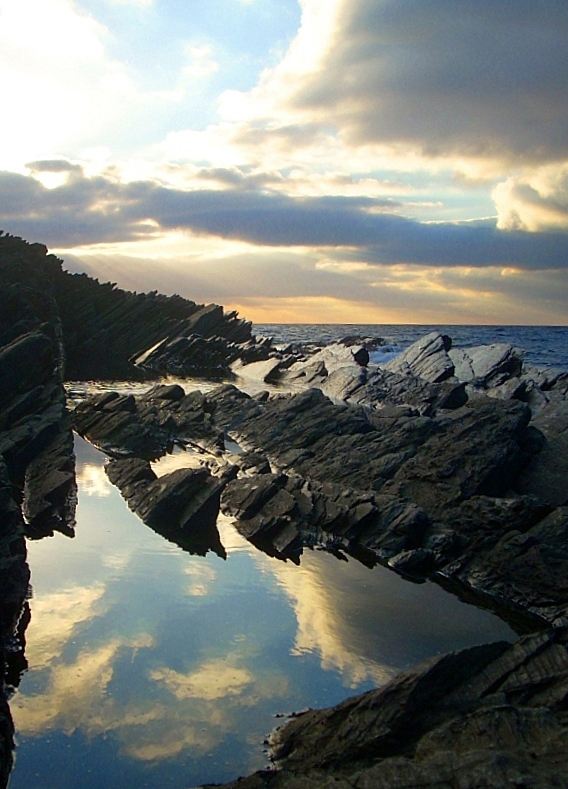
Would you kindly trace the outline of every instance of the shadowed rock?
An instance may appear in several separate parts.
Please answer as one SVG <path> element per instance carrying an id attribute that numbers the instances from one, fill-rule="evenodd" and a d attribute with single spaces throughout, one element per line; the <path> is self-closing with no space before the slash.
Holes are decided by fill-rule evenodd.
<path id="1" fill-rule="evenodd" d="M 236 475 L 236 468 L 229 467 L 219 476 L 214 476 L 205 468 L 192 468 L 180 469 L 158 478 L 147 461 L 137 458 L 111 460 L 105 469 L 110 481 L 118 487 L 131 509 L 150 527 L 189 552 L 204 555 L 210 549 L 225 559 L 225 553 L 216 528 L 216 521 L 220 506 L 220 494 L 229 481 Z"/>
<path id="2" fill-rule="evenodd" d="M 269 742 L 278 771 L 264 771 L 224 786 L 245 789 L 269 788 L 316 789 L 327 787 L 374 787 L 406 789 L 444 787 L 504 789 L 513 785 L 547 789 L 564 786 L 568 767 L 568 725 L 564 709 L 568 686 L 568 631 L 561 629 L 524 638 L 512 645 L 500 642 L 437 657 L 401 674 L 383 688 L 348 699 L 332 708 L 299 714 L 272 736 Z"/>

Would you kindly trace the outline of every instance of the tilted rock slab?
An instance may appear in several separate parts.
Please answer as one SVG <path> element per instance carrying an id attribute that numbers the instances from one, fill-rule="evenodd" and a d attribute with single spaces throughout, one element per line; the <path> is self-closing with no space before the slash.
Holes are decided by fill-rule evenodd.
<path id="1" fill-rule="evenodd" d="M 385 370 L 403 375 L 411 373 L 432 383 L 441 383 L 454 375 L 454 362 L 448 353 L 451 347 L 451 338 L 436 332 L 432 332 L 414 343 L 402 353 L 392 359 L 383 366 Z"/>
<path id="2" fill-rule="evenodd" d="M 328 789 L 331 785 L 337 789 L 431 789 L 509 789 L 513 786 L 535 789 L 558 789 L 565 786 L 568 773 L 568 720 L 564 709 L 568 691 L 568 630 L 559 629 L 526 637 L 511 645 L 499 642 L 436 657 L 402 673 L 384 687 L 350 698 L 332 708 L 300 714 L 272 735 L 269 741 L 278 770 L 267 770 L 225 785 L 226 789 Z"/>

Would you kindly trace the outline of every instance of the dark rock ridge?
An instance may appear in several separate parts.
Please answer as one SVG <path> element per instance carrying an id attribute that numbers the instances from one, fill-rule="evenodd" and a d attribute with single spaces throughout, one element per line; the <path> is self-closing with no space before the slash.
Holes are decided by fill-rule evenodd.
<path id="1" fill-rule="evenodd" d="M 23 650 L 25 629 L 28 619 L 27 597 L 30 575 L 26 559 L 25 535 L 52 534 L 54 528 L 73 535 L 75 481 L 71 431 L 62 383 L 64 362 L 61 324 L 58 313 L 50 260 L 46 260 L 45 248 L 8 237 L 0 237 L 0 291 L 2 295 L 2 309 L 0 313 L 0 786 L 6 786 L 12 765 L 13 727 L 8 701 L 26 664 Z"/>
<path id="2" fill-rule="evenodd" d="M 224 786 L 242 789 L 315 789 L 322 787 L 405 789 L 421 787 L 447 787 L 451 789 L 530 787 L 534 789 L 558 789 L 565 786 L 568 772 L 568 719 L 565 711 L 568 694 L 568 631 L 564 628 L 526 637 L 512 645 L 500 642 L 437 657 L 403 673 L 382 688 L 349 699 L 329 709 L 309 711 L 294 718 L 270 738 L 271 751 L 280 770 L 266 770 Z"/>
<path id="3" fill-rule="evenodd" d="M 219 475 L 214 475 L 205 467 L 180 469 L 159 478 L 152 469 L 149 462 L 138 458 L 112 459 L 105 469 L 110 481 L 118 487 L 131 509 L 149 526 L 190 553 L 204 555 L 208 550 L 212 550 L 222 557 L 227 558 L 216 527 L 220 504 L 221 492 L 238 470 L 228 465 Z"/>
<path id="4" fill-rule="evenodd" d="M 48 329 L 59 346 L 58 358 L 66 380 L 119 379 L 145 380 L 168 374 L 183 376 L 231 377 L 229 365 L 239 358 L 249 362 L 267 357 L 271 347 L 269 340 L 256 340 L 251 334 L 251 323 L 238 318 L 235 312 L 226 313 L 219 305 L 201 305 L 177 295 L 167 296 L 156 293 L 136 293 L 123 290 L 112 283 L 101 283 L 85 274 L 72 274 L 64 270 L 61 261 L 39 244 L 32 245 L 12 236 L 0 235 L 0 275 L 10 278 L 21 262 L 25 261 L 17 280 L 29 290 L 26 294 L 7 288 L 4 307 L 7 326 L 0 340 L 3 346 L 29 332 L 37 323 L 28 319 L 22 309 L 25 304 Z M 41 360 L 50 353 L 50 346 L 36 337 L 33 342 Z M 34 292 L 39 279 L 46 285 L 45 292 Z M 8 358 L 4 366 L 13 367 Z M 19 350 L 12 349 L 12 357 Z"/>

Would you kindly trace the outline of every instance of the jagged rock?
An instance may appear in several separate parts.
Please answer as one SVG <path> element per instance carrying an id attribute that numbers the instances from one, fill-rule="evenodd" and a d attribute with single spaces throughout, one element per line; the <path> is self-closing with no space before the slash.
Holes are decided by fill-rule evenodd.
<path id="1" fill-rule="evenodd" d="M 183 335 L 171 339 L 167 338 L 143 354 L 133 360 L 134 364 L 143 369 L 159 375 L 177 375 L 183 377 L 193 376 L 214 379 L 226 378 L 231 376 L 229 363 L 240 354 L 240 347 L 228 342 L 220 337 L 205 337 L 195 334 Z"/>
<path id="2" fill-rule="evenodd" d="M 449 351 L 449 355 L 455 366 L 455 375 L 459 380 L 467 382 L 475 381 L 477 385 L 487 388 L 497 386 L 509 379 L 520 375 L 523 363 L 523 352 L 519 349 L 506 344 L 496 343 L 488 345 L 471 347 L 466 349 L 459 349 L 453 348 Z"/>
<path id="3" fill-rule="evenodd" d="M 340 540 L 346 549 L 353 544 L 370 549 L 383 558 L 398 553 L 419 543 L 425 531 L 428 521 L 426 513 L 408 501 L 386 495 L 359 492 L 331 483 L 322 484 L 294 475 L 264 473 L 251 478 L 238 478 L 229 484 L 222 497 L 222 510 L 237 518 L 236 527 L 248 539 L 264 550 L 270 544 L 281 554 L 286 554 L 286 550 L 297 551 L 303 542 L 325 542 L 328 533 Z"/>
<path id="4" fill-rule="evenodd" d="M 130 398 L 119 398 L 118 393 L 111 393 L 116 395 L 116 399 L 106 395 L 89 398 L 78 405 L 72 415 L 74 427 L 78 433 L 110 456 L 134 455 L 149 459 L 154 459 L 170 451 L 173 445 L 171 432 L 152 419 L 150 425 L 136 410 L 132 410 Z"/>
<path id="5" fill-rule="evenodd" d="M 61 425 L 61 429 L 55 440 L 34 458 L 28 465 L 25 473 L 23 511 L 26 521 L 26 536 L 33 537 L 52 535 L 54 529 L 70 536 L 74 536 L 75 512 L 77 501 L 77 488 L 75 472 L 75 459 L 70 418 L 67 416 Z"/>
<path id="6" fill-rule="evenodd" d="M 410 373 L 433 383 L 441 383 L 454 375 L 454 364 L 448 353 L 451 347 L 451 340 L 447 335 L 443 335 L 437 332 L 432 332 L 414 343 L 401 354 L 395 357 L 384 365 L 385 370 L 403 375 Z"/>
<path id="7" fill-rule="evenodd" d="M 277 465 L 316 480 L 340 482 L 356 489 L 381 489 L 390 479 L 403 497 L 422 502 L 399 490 L 404 486 L 421 498 L 428 498 L 428 508 L 443 509 L 449 502 L 486 492 L 502 492 L 508 486 L 522 459 L 522 452 L 518 441 L 531 416 L 525 404 L 491 401 L 472 408 L 467 407 L 432 418 L 403 416 L 371 422 L 363 409 L 335 405 L 315 388 L 294 396 L 265 403 L 259 414 L 245 417 L 235 429 L 235 435 L 246 446 L 264 450 Z M 431 487 L 431 496 L 425 493 Z"/>
<path id="8" fill-rule="evenodd" d="M 396 472 L 384 490 L 410 499 L 434 514 L 442 513 L 452 503 L 478 495 L 500 496 L 508 490 L 527 461 L 522 445 L 523 438 L 530 419 L 530 411 L 526 405 L 515 401 L 499 402 L 482 403 L 446 413 L 433 419 L 434 427 L 426 439 Z"/>
<path id="9" fill-rule="evenodd" d="M 360 345 L 347 345 L 342 341 L 326 346 L 309 357 L 309 364 L 323 363 L 329 375 L 336 370 L 347 367 L 347 368 L 366 367 L 369 361 L 369 355 L 367 349 Z"/>
<path id="10" fill-rule="evenodd" d="M 568 503 L 568 403 L 562 398 L 555 398 L 542 407 L 530 423 L 543 436 L 543 442 L 538 452 L 532 455 L 529 463 L 520 476 L 515 485 L 515 489 L 521 493 L 535 495 L 554 505 L 562 505 Z"/>
<path id="11" fill-rule="evenodd" d="M 11 342 L 0 350 L 0 405 L 4 406 L 12 399 L 28 392 L 45 383 L 54 374 L 55 362 L 53 350 L 53 341 L 44 332 L 36 331 L 21 336 Z"/>
<path id="12" fill-rule="evenodd" d="M 333 372 L 322 384 L 315 384 L 328 396 L 335 400 L 341 400 L 354 404 L 359 404 L 375 409 L 382 409 L 386 406 L 411 406 L 424 415 L 431 416 L 439 409 L 452 409 L 459 408 L 467 402 L 468 397 L 465 390 L 465 384 L 458 382 L 446 382 L 439 384 L 432 384 L 410 373 L 402 374 L 388 371 L 382 368 L 369 371 L 363 369 L 343 368 Z"/>
<path id="13" fill-rule="evenodd" d="M 523 373 L 522 378 L 531 381 L 544 392 L 553 390 L 559 392 L 565 397 L 568 389 L 568 371 L 555 367 L 549 367 L 541 368 L 525 364 L 523 367 Z"/>
<path id="14" fill-rule="evenodd" d="M 479 549 L 470 551 L 470 558 L 449 569 L 453 574 L 473 588 L 480 588 L 501 599 L 510 600 L 544 620 L 556 625 L 568 625 L 567 605 L 568 592 L 568 507 L 559 507 L 528 529 L 511 529 L 489 550 Z"/>
<path id="15" fill-rule="evenodd" d="M 112 459 L 105 468 L 110 481 L 118 487 L 131 509 L 149 526 L 190 552 L 204 555 L 210 549 L 225 557 L 216 527 L 216 521 L 220 506 L 220 494 L 229 481 L 236 475 L 236 468 L 228 467 L 218 476 L 214 476 L 205 467 L 180 469 L 158 478 L 147 461 L 138 458 Z"/>
<path id="16" fill-rule="evenodd" d="M 268 383 L 278 380 L 280 372 L 285 368 L 286 363 L 283 359 L 277 358 L 271 358 L 263 361 L 255 361 L 247 364 L 243 364 L 239 361 L 233 364 L 231 368 L 234 373 L 242 378 L 256 380 Z"/>
<path id="17" fill-rule="evenodd" d="M 563 704 L 568 690 L 567 630 L 560 629 L 526 637 L 511 645 L 500 642 L 437 657 L 403 673 L 382 688 L 349 699 L 329 709 L 309 711 L 295 717 L 270 737 L 270 745 L 278 770 L 260 772 L 226 785 L 226 789 L 262 789 L 323 789 L 332 785 L 342 789 L 380 787 L 387 789 L 432 789 L 444 786 L 465 789 L 507 789 L 512 786 L 529 786 L 535 789 L 556 789 L 564 785 L 568 766 L 567 750 L 568 728 Z"/>

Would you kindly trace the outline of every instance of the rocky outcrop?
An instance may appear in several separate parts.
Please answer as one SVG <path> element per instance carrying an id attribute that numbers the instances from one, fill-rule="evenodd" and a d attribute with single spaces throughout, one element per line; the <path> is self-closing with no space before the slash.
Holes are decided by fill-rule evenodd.
<path id="1" fill-rule="evenodd" d="M 42 245 L 29 245 L 17 239 L 0 235 L 0 289 L 4 297 L 0 317 L 0 786 L 6 786 L 12 763 L 13 726 L 7 701 L 26 665 L 23 653 L 23 632 L 27 623 L 26 604 L 30 574 L 26 559 L 25 533 L 36 530 L 51 534 L 53 528 L 72 531 L 74 512 L 72 497 L 74 474 L 71 434 L 66 419 L 65 395 L 62 384 L 63 359 L 60 324 L 51 276 L 54 263 Z"/>
<path id="2" fill-rule="evenodd" d="M 453 376 L 455 368 L 454 363 L 449 353 L 451 346 L 451 338 L 436 332 L 432 332 L 411 345 L 407 350 L 383 366 L 385 370 L 401 374 L 412 374 L 432 383 L 440 383 Z"/>
<path id="3" fill-rule="evenodd" d="M 207 468 L 184 468 L 158 478 L 148 462 L 137 458 L 113 459 L 105 468 L 110 481 L 118 487 L 131 509 L 150 527 L 188 552 L 203 555 L 210 549 L 225 559 L 225 553 L 216 528 L 216 522 L 220 507 L 220 495 L 225 486 L 236 474 L 236 468 L 227 467 L 215 477 Z"/>
<path id="4" fill-rule="evenodd" d="M 401 674 L 384 687 L 349 699 L 329 709 L 303 712 L 270 737 L 271 752 L 278 769 L 259 773 L 224 786 L 242 789 L 281 789 L 317 789 L 330 786 L 410 789 L 436 787 L 507 789 L 512 786 L 551 789 L 564 786 L 567 767 L 568 724 L 565 712 L 565 699 L 568 692 L 568 630 L 560 629 L 524 638 L 512 645 L 500 642 L 437 657 Z"/>
<path id="5" fill-rule="evenodd" d="M 0 237 L 2 247 L 0 264 L 3 276 L 9 279 L 15 272 L 17 281 L 28 288 L 28 293 L 8 286 L 5 301 L 6 327 L 0 337 L 0 345 L 4 346 L 43 324 L 42 328 L 59 346 L 58 357 L 67 380 L 120 379 L 145 380 L 168 374 L 222 378 L 231 377 L 229 365 L 238 358 L 250 362 L 267 358 L 271 346 L 267 340 L 256 340 L 251 333 L 251 323 L 238 318 L 235 312 L 226 313 L 219 304 L 201 305 L 179 296 L 167 296 L 156 293 L 135 293 L 120 289 L 113 283 L 102 283 L 84 274 L 72 274 L 64 270 L 61 261 L 40 245 L 30 245 L 17 238 L 5 235 Z M 36 337 L 33 341 L 40 360 L 48 353 L 50 346 Z M 26 311 L 35 314 L 31 322 L 26 316 Z M 13 368 L 7 358 L 3 366 Z M 40 279 L 44 290 L 36 289 Z"/>
<path id="6" fill-rule="evenodd" d="M 497 386 L 521 374 L 524 354 L 521 350 L 506 344 L 497 343 L 485 346 L 477 346 L 464 349 L 449 349 L 449 356 L 455 366 L 455 374 L 461 381 L 472 382 L 485 389 Z"/>
<path id="7" fill-rule="evenodd" d="M 234 518 L 240 532 L 269 554 L 297 560 L 304 545 L 317 543 L 355 553 L 365 551 L 366 561 L 386 561 L 394 570 L 418 578 L 447 579 L 497 607 L 529 628 L 536 622 L 563 623 L 568 615 L 568 589 L 561 578 L 568 568 L 560 516 L 553 501 L 517 490 L 546 439 L 530 424 L 531 412 L 527 403 L 478 396 L 457 409 L 438 408 L 429 416 L 405 405 L 384 405 L 379 409 L 333 402 L 318 389 L 308 389 L 298 394 L 251 397 L 229 384 L 206 394 L 195 392 L 186 395 L 181 387 L 157 387 L 141 397 L 123 398 L 112 392 L 84 402 L 73 415 L 78 430 L 111 454 L 153 457 L 177 442 L 198 448 L 211 457 L 223 455 L 227 437 L 237 441 L 246 452 L 229 460 L 240 472 L 223 493 L 221 507 Z M 540 593 L 532 589 L 537 566 L 548 575 Z M 521 570 L 528 545 L 535 559 L 524 574 Z M 444 390 L 450 383 L 424 385 Z M 555 540 L 548 537 L 550 529 L 558 531 Z"/>
<path id="8" fill-rule="evenodd" d="M 244 351 L 250 356 L 255 349 L 250 323 L 240 320 L 234 312 L 226 314 L 219 305 L 200 305 L 179 296 L 166 296 L 155 293 L 142 294 L 125 291 L 110 283 L 102 284 L 84 274 L 70 274 L 60 268 L 56 278 L 56 297 L 61 317 L 66 355 L 66 378 L 70 380 L 115 379 L 145 380 L 168 374 L 183 376 L 230 377 L 229 364 Z M 261 344 L 258 353 L 263 353 Z"/>

